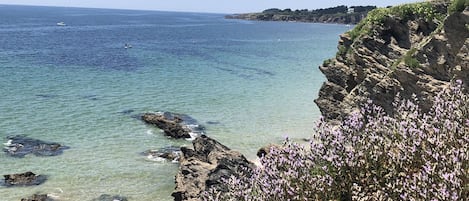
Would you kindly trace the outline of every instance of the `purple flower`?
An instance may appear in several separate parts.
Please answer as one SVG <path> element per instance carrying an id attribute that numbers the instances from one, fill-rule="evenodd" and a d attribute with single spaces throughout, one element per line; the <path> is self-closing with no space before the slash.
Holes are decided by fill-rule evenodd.
<path id="1" fill-rule="evenodd" d="M 252 171 L 252 175 L 235 177 L 227 182 L 229 192 L 222 192 L 212 189 L 203 194 L 209 200 L 324 200 L 339 200 L 344 191 L 351 192 L 354 201 L 377 196 L 385 200 L 457 200 L 463 191 L 465 172 L 460 169 L 469 159 L 468 150 L 467 135 L 462 135 L 461 131 L 465 132 L 469 123 L 466 114 L 469 97 L 463 93 L 459 86 L 453 86 L 449 89 L 443 91 L 435 97 L 434 103 L 429 112 L 423 113 L 413 100 L 395 100 L 393 116 L 385 114 L 381 108 L 369 102 L 358 112 L 352 114 L 349 118 L 337 125 L 332 126 L 323 120 L 319 122 L 308 148 L 285 139 L 284 147 L 272 150 L 268 155 L 261 159 L 263 166 Z M 455 82 L 461 86 L 460 81 Z"/>

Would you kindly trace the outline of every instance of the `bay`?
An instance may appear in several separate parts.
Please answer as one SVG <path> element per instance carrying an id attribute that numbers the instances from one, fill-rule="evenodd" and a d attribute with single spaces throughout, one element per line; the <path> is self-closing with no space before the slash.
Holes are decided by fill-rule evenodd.
<path id="1" fill-rule="evenodd" d="M 39 186 L 15 188 L 0 187 L 0 200 L 14 201 L 38 192 L 52 194 L 62 200 L 90 200 L 103 194 L 120 195 L 139 201 L 172 200 L 170 194 L 174 186 L 174 178 L 178 164 L 149 161 L 139 153 L 149 149 L 183 145 L 190 146 L 190 141 L 168 139 L 158 129 L 144 124 L 132 116 L 145 112 L 166 111 L 187 114 L 198 120 L 206 129 L 207 134 L 233 149 L 238 150 L 254 161 L 257 148 L 270 143 L 281 143 L 286 136 L 295 140 L 308 138 L 320 113 L 313 102 L 324 79 L 318 68 L 323 60 L 335 56 L 338 35 L 351 28 L 341 25 L 276 22 L 260 22 L 223 19 L 223 14 L 186 13 L 146 11 L 18 6 L 0 6 L 0 138 L 4 144 L 7 136 L 23 135 L 41 140 L 60 143 L 71 147 L 61 155 L 52 157 L 40 157 L 28 155 L 24 158 L 12 158 L 0 152 L 0 175 L 30 171 L 48 176 L 48 181 Z M 67 26 L 57 26 L 57 22 L 64 22 Z M 131 44 L 132 48 L 124 48 L 125 44 Z"/>

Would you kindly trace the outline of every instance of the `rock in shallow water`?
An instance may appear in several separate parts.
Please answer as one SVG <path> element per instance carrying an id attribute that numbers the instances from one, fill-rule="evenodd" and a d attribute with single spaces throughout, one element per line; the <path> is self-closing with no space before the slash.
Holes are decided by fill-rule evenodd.
<path id="1" fill-rule="evenodd" d="M 155 150 L 149 150 L 142 153 L 143 155 L 147 156 L 148 159 L 154 161 L 164 161 L 168 160 L 175 163 L 179 162 L 180 159 L 182 154 L 180 147 L 169 146 L 171 147 L 166 147 L 161 149 Z"/>
<path id="2" fill-rule="evenodd" d="M 147 123 L 154 125 L 164 131 L 165 135 L 178 139 L 182 138 L 191 139 L 199 135 L 204 134 L 204 128 L 198 124 L 196 120 L 191 117 L 187 115 L 167 112 L 161 113 L 146 113 L 142 115 L 142 120 Z"/>
<path id="3" fill-rule="evenodd" d="M 129 200 L 125 197 L 124 197 L 117 195 L 112 196 L 107 194 L 104 194 L 99 197 L 92 200 L 90 201 L 127 201 Z"/>
<path id="4" fill-rule="evenodd" d="M 12 137 L 7 137 L 7 143 L 4 143 L 5 147 L 3 148 L 5 153 L 10 156 L 15 157 L 23 157 L 28 154 L 33 154 L 37 156 L 54 156 L 62 154 L 64 149 L 69 149 L 69 147 L 56 143 L 45 142 L 40 140 L 35 139 L 22 136 L 14 136 Z"/>
<path id="5" fill-rule="evenodd" d="M 3 185 L 8 187 L 19 186 L 26 186 L 39 185 L 43 183 L 47 180 L 46 176 L 41 175 L 37 175 L 32 172 L 24 172 L 26 173 L 12 174 L 8 175 L 4 175 L 4 181 Z"/>
<path id="6" fill-rule="evenodd" d="M 232 175 L 238 176 L 242 174 L 247 175 L 249 174 L 247 170 L 254 168 L 254 164 L 247 160 L 243 155 L 238 152 L 233 151 L 219 142 L 204 135 L 201 136 L 192 141 L 194 149 L 190 149 L 185 147 L 180 147 L 183 154 L 180 163 L 180 167 L 175 179 L 176 181 L 176 187 L 172 195 L 176 201 L 187 200 L 201 200 L 199 196 L 203 191 L 212 187 L 217 188 L 222 190 L 227 188 L 221 178 L 228 178 Z"/>
<path id="7" fill-rule="evenodd" d="M 22 198 L 21 201 L 55 201 L 51 198 L 50 198 L 45 194 L 34 194 L 34 195 L 27 198 Z"/>

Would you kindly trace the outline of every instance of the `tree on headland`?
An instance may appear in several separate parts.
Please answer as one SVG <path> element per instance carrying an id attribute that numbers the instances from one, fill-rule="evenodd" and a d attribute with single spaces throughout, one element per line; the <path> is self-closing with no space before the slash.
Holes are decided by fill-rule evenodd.
<path id="1" fill-rule="evenodd" d="M 293 10 L 289 8 L 285 9 L 271 8 L 259 13 L 253 13 L 234 15 L 227 16 L 228 18 L 245 19 L 253 20 L 270 21 L 290 21 L 313 22 L 322 22 L 337 23 L 354 24 L 358 23 L 361 19 L 365 17 L 368 12 L 377 7 L 375 6 L 355 6 L 349 7 L 342 5 L 341 6 L 331 7 L 333 8 L 318 9 L 314 10 L 302 9 Z M 349 8 L 353 10 L 353 12 L 349 12 Z"/>

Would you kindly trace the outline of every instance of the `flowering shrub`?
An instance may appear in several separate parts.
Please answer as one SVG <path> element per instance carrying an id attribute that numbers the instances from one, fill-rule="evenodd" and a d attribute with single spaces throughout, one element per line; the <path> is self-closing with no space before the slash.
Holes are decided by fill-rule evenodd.
<path id="1" fill-rule="evenodd" d="M 221 190 L 210 189 L 202 195 L 204 200 L 242 200 L 246 201 L 257 200 L 261 201 L 310 200 L 469 200 L 469 97 L 461 91 L 461 82 L 458 81 L 448 89 L 436 96 L 432 108 L 427 112 L 422 112 L 414 102 L 409 100 L 395 100 L 395 113 L 391 115 L 384 114 L 383 109 L 370 103 L 359 111 L 350 115 L 350 117 L 339 125 L 333 126 L 321 121 L 309 146 L 303 146 L 287 141 L 283 148 L 271 149 L 270 153 L 261 159 L 262 166 L 252 171 L 252 175 L 248 177 L 226 179 L 227 189 Z"/>

